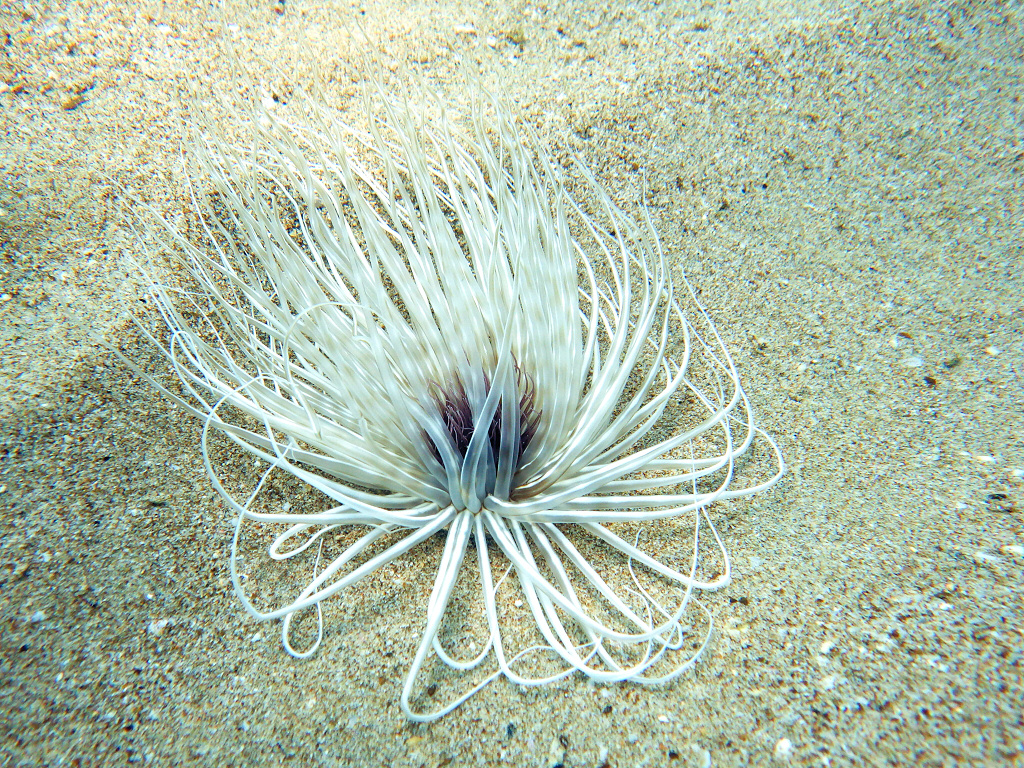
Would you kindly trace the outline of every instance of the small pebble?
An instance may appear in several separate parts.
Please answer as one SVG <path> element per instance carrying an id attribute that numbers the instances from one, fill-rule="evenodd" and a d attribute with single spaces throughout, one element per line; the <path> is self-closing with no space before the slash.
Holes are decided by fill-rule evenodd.
<path id="1" fill-rule="evenodd" d="M 156 620 L 150 622 L 147 628 L 148 633 L 154 636 L 159 636 L 163 634 L 170 622 L 168 619 L 162 619 Z"/>
<path id="2" fill-rule="evenodd" d="M 46 618 L 45 614 L 42 610 L 38 610 L 33 613 L 29 619 L 29 622 L 33 624 L 37 624 L 41 622 Z"/>
<path id="3" fill-rule="evenodd" d="M 913 356 L 904 360 L 903 363 L 904 367 L 917 368 L 924 366 L 924 359 L 918 356 Z"/>
<path id="4" fill-rule="evenodd" d="M 773 755 L 776 760 L 783 761 L 788 761 L 792 755 L 793 747 L 792 742 L 787 738 L 782 738 L 776 743 L 774 750 Z"/>
<path id="5" fill-rule="evenodd" d="M 697 761 L 694 765 L 698 768 L 711 768 L 711 753 L 697 744 L 691 744 L 690 747 L 697 759 Z"/>

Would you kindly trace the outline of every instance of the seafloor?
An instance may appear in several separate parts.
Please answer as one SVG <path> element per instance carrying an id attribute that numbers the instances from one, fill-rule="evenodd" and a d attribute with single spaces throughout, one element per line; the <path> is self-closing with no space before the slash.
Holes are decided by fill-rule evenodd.
<path id="1" fill-rule="evenodd" d="M 695 2 L 636 3 L 609 10 L 599 3 L 260 2 L 6 3 L 0 9 L 0 346 L 0 765 L 212 764 L 633 766 L 650 765 L 1007 765 L 1024 763 L 1024 579 L 1024 203 L 1024 16 L 1019 3 Z M 226 579 L 230 519 L 203 473 L 197 426 L 126 369 L 109 349 L 151 359 L 130 317 L 146 314 L 137 260 L 141 205 L 176 223 L 190 205 L 180 157 L 199 126 L 238 127 L 227 105 L 306 92 L 345 110 L 371 70 L 417 76 L 442 93 L 459 94 L 471 80 L 499 95 L 569 169 L 578 154 L 623 206 L 644 198 L 669 254 L 688 272 L 730 346 L 762 425 L 779 440 L 792 471 L 765 496 L 716 507 L 717 523 L 736 562 L 735 582 L 701 601 L 717 619 L 710 648 L 695 669 L 667 687 L 599 686 L 577 677 L 529 692 L 499 680 L 435 725 L 409 725 L 396 703 L 431 581 L 436 549 L 414 554 L 329 612 L 325 645 L 312 660 L 296 661 L 281 650 L 277 626 L 256 624 L 243 612 Z M 241 481 L 251 470 L 227 460 L 223 471 Z"/>

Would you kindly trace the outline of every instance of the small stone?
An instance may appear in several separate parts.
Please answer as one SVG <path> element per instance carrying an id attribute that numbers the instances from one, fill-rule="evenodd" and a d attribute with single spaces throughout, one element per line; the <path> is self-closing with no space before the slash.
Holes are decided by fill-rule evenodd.
<path id="1" fill-rule="evenodd" d="M 1001 350 L 994 346 L 990 345 L 985 347 L 984 352 L 990 356 L 997 356 L 1001 354 Z"/>
<path id="2" fill-rule="evenodd" d="M 919 356 L 911 356 L 903 361 L 903 366 L 911 368 L 918 368 L 924 366 L 924 360 Z"/>
<path id="3" fill-rule="evenodd" d="M 789 739 L 784 737 L 779 740 L 775 746 L 773 754 L 774 758 L 779 761 L 787 761 L 791 758 L 793 749 L 792 743 Z"/>
<path id="4" fill-rule="evenodd" d="M 81 93 L 75 93 L 70 95 L 62 101 L 61 106 L 65 111 L 69 111 L 73 110 L 83 103 L 85 99 L 84 95 Z"/>
<path id="5" fill-rule="evenodd" d="M 148 633 L 154 636 L 159 636 L 163 634 L 170 623 L 169 619 L 162 619 L 156 620 L 150 622 L 147 628 Z"/>

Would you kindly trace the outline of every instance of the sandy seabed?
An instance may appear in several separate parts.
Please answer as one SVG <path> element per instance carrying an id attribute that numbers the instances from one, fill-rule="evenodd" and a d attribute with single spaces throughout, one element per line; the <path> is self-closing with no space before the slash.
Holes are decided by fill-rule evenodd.
<path id="1" fill-rule="evenodd" d="M 435 4 L 262 2 L 194 4 L 24 3 L 0 9 L 0 256 L 0 765 L 263 764 L 616 766 L 703 765 L 1008 765 L 1024 763 L 1024 578 L 1024 226 L 1024 17 L 1016 3 L 765 2 L 636 4 L 611 12 L 597 3 Z M 499 680 L 437 724 L 409 725 L 396 702 L 432 581 L 434 550 L 415 553 L 327 611 L 328 636 L 316 657 L 301 662 L 283 653 L 277 625 L 258 625 L 243 612 L 226 579 L 230 518 L 205 477 L 198 447 L 199 427 L 126 369 L 109 347 L 144 361 L 154 356 L 132 323 L 146 290 L 135 268 L 139 204 L 174 222 L 190 207 L 180 153 L 203 124 L 233 130 L 227 103 L 289 98 L 303 89 L 344 111 L 365 82 L 366 71 L 415 74 L 443 94 L 465 90 L 467 67 L 561 158 L 581 157 L 624 206 L 643 195 L 668 253 L 686 269 L 734 354 L 762 426 L 779 440 L 792 471 L 767 495 L 716 507 L 717 523 L 735 561 L 735 582 L 721 593 L 700 598 L 717 622 L 709 650 L 695 669 L 667 687 L 599 686 L 578 677 L 528 692 Z M 228 456 L 223 472 L 244 479 L 248 464 Z"/>

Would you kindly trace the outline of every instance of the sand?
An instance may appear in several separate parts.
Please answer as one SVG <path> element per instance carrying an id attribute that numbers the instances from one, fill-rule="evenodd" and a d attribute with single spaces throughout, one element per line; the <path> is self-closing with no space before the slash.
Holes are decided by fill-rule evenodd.
<path id="1" fill-rule="evenodd" d="M 746 2 L 638 4 L 610 12 L 597 3 L 321 4 L 292 1 L 218 4 L 6 4 L 0 12 L 0 166 L 0 441 L 0 764 L 443 765 L 611 766 L 704 765 L 1004 765 L 1024 763 L 1022 567 L 1024 563 L 1024 332 L 1022 258 L 1024 124 L 1021 10 L 1013 3 L 895 4 Z M 436 724 L 409 725 L 396 705 L 439 552 L 429 546 L 328 609 L 325 646 L 309 661 L 284 654 L 277 624 L 257 624 L 245 614 L 226 579 L 230 520 L 203 472 L 196 425 L 130 372 L 109 349 L 146 362 L 154 357 L 129 318 L 148 316 L 136 268 L 141 204 L 174 222 L 189 208 L 180 152 L 204 125 L 244 129 L 226 105 L 311 91 L 334 108 L 349 108 L 370 67 L 395 77 L 412 72 L 454 100 L 466 89 L 466 67 L 564 160 L 580 155 L 623 206 L 644 197 L 668 252 L 686 269 L 730 345 L 762 425 L 781 443 L 791 473 L 769 494 L 723 506 L 716 521 L 735 561 L 735 583 L 701 601 L 715 616 L 716 634 L 698 667 L 667 687 L 600 686 L 578 677 L 529 691 L 499 680 Z M 225 475 L 245 480 L 247 460 L 224 454 Z"/>

